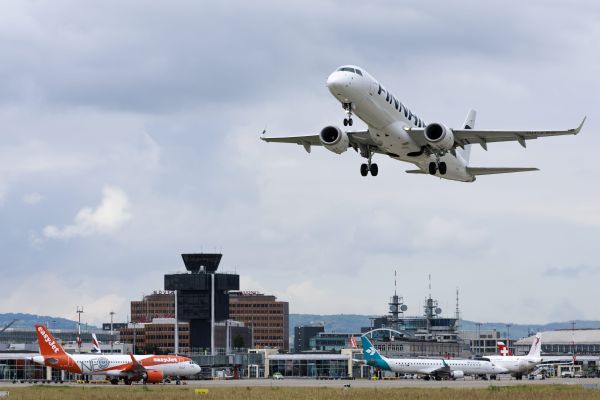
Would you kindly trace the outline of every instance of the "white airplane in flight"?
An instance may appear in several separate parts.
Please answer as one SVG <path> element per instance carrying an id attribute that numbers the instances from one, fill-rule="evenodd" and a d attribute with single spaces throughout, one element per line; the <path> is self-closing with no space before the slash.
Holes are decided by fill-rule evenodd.
<path id="1" fill-rule="evenodd" d="M 437 380 L 444 378 L 449 378 L 453 379 L 462 378 L 466 375 L 491 375 L 507 373 L 507 369 L 499 366 L 488 360 L 455 359 L 449 360 L 439 359 L 411 358 L 402 358 L 392 359 L 381 356 L 366 336 L 361 337 L 363 351 L 364 361 L 367 365 L 384 370 L 401 373 L 423 375 L 426 380 L 433 378 Z"/>
<path id="2" fill-rule="evenodd" d="M 517 141 L 521 146 L 526 147 L 526 141 L 540 137 L 576 134 L 582 129 L 585 117 L 577 128 L 565 130 L 535 131 L 483 130 L 475 129 L 476 110 L 470 110 L 461 129 L 452 129 L 439 122 L 426 123 L 362 68 L 356 66 L 348 65 L 340 67 L 327 78 L 327 87 L 336 99 L 340 101 L 346 113 L 343 126 L 353 126 L 352 116 L 356 115 L 367 124 L 368 129 L 360 131 L 343 131 L 335 126 L 325 126 L 318 135 L 282 137 L 260 137 L 267 142 L 293 143 L 302 145 L 309 154 L 312 146 L 320 145 L 339 155 L 351 147 L 368 161 L 360 166 L 361 176 L 367 176 L 370 172 L 372 176 L 378 175 L 378 165 L 372 162 L 373 154 L 378 153 L 416 165 L 419 169 L 406 171 L 407 173 L 430 174 L 446 179 L 472 183 L 480 175 L 533 171 L 538 168 L 484 168 L 468 166 L 471 144 L 480 144 L 486 151 L 488 142 Z"/>
<path id="3" fill-rule="evenodd" d="M 514 356 L 505 345 L 499 346 L 501 353 L 500 355 L 491 355 L 482 357 L 483 360 L 488 360 L 497 365 L 507 369 L 509 373 L 515 376 L 517 380 L 522 379 L 523 374 L 527 374 L 538 366 L 542 362 L 541 353 L 541 346 L 542 342 L 540 333 L 537 333 L 532 343 L 532 345 L 528 354 L 524 356 Z"/>
<path id="4" fill-rule="evenodd" d="M 200 366 L 187 357 L 168 355 L 136 355 L 70 354 L 66 353 L 59 343 L 43 325 L 36 325 L 36 332 L 41 355 L 32 357 L 32 362 L 82 375 L 104 375 L 114 384 L 118 384 L 119 379 L 123 379 L 125 384 L 130 384 L 134 381 L 141 381 L 151 383 L 157 383 L 168 377 L 192 376 L 201 372 Z"/>

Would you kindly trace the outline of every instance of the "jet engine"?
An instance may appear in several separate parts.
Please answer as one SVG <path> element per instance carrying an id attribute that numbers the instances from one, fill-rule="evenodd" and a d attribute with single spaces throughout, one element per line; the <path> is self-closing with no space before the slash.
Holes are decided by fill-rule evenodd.
<path id="1" fill-rule="evenodd" d="M 142 378 L 145 382 L 152 383 L 159 383 L 163 381 L 164 377 L 162 371 L 154 370 L 146 370 L 143 374 Z"/>
<path id="2" fill-rule="evenodd" d="M 426 139 L 433 148 L 443 151 L 448 151 L 452 149 L 454 145 L 454 136 L 452 130 L 444 125 L 439 123 L 431 123 L 425 127 L 424 134 Z"/>
<path id="3" fill-rule="evenodd" d="M 324 147 L 333 152 L 337 154 L 341 154 L 347 150 L 349 146 L 349 139 L 348 135 L 337 127 L 333 126 L 327 126 L 320 131 L 319 138 Z"/>
<path id="4" fill-rule="evenodd" d="M 463 378 L 464 376 L 464 372 L 462 371 L 451 371 L 450 375 L 452 379 Z"/>

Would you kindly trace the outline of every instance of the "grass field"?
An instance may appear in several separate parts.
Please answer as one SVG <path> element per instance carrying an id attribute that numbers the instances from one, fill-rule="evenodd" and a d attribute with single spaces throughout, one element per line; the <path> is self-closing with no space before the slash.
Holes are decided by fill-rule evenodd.
<path id="1" fill-rule="evenodd" d="M 133 400 L 138 399 L 173 399 L 248 400 L 310 400 L 314 399 L 333 400 L 339 399 L 348 400 L 389 400 L 404 399 L 451 400 L 490 399 L 499 400 L 546 399 L 550 400 L 567 399 L 600 399 L 600 390 L 589 390 L 577 385 L 531 385 L 527 386 L 491 386 L 485 389 L 415 388 L 374 389 L 356 388 L 345 389 L 339 388 L 280 388 L 276 387 L 270 388 L 243 387 L 229 388 L 210 388 L 207 394 L 198 395 L 194 392 L 195 388 L 165 386 L 99 387 L 40 386 L 24 387 L 3 387 L 0 391 L 10 391 L 9 400 L 22 399 L 74 400 L 79 399 Z"/>

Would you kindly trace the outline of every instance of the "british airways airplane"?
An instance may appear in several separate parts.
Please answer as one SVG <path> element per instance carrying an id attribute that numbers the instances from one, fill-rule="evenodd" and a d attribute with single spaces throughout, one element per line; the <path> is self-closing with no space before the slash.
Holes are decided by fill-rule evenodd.
<path id="1" fill-rule="evenodd" d="M 418 169 L 405 171 L 414 174 L 429 174 L 446 179 L 465 182 L 473 182 L 480 175 L 533 171 L 538 168 L 485 168 L 468 166 L 471 144 L 478 144 L 487 151 L 487 144 L 492 142 L 517 141 L 521 146 L 526 147 L 526 141 L 540 137 L 577 134 L 581 129 L 585 120 L 585 116 L 577 128 L 565 130 L 535 131 L 483 130 L 475 129 L 476 110 L 470 110 L 461 129 L 452 129 L 439 122 L 426 123 L 365 70 L 356 66 L 349 65 L 340 67 L 327 78 L 327 86 L 331 93 L 342 105 L 347 115 L 343 122 L 344 126 L 353 126 L 353 115 L 357 116 L 368 125 L 368 129 L 361 131 L 344 131 L 335 126 L 327 126 L 317 135 L 282 137 L 260 137 L 267 142 L 293 143 L 302 145 L 309 154 L 312 146 L 322 146 L 338 155 L 352 148 L 368 161 L 360 166 L 361 176 L 378 175 L 378 165 L 371 160 L 374 154 L 383 154 L 395 159 L 414 164 Z"/>

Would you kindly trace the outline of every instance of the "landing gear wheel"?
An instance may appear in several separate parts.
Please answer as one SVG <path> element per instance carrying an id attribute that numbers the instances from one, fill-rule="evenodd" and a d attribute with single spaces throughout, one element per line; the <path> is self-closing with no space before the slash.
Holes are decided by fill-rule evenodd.
<path id="1" fill-rule="evenodd" d="M 437 171 L 437 167 L 436 163 L 432 162 L 430 162 L 429 165 L 429 172 L 431 175 L 435 175 Z"/>
<path id="2" fill-rule="evenodd" d="M 342 104 L 343 108 L 346 112 L 347 117 L 343 120 L 344 126 L 351 126 L 353 125 L 352 114 L 352 104 L 350 103 L 346 103 Z"/>
<path id="3" fill-rule="evenodd" d="M 369 166 L 367 164 L 363 163 L 361 166 L 360 171 L 362 176 L 364 177 L 368 175 L 369 171 Z"/>
<path id="4" fill-rule="evenodd" d="M 111 379 L 110 382 L 112 385 L 118 385 L 119 380 L 117 379 Z"/>
<path id="5" fill-rule="evenodd" d="M 132 380 L 127 378 L 124 379 L 124 384 L 127 385 L 132 385 Z"/>
<path id="6" fill-rule="evenodd" d="M 372 176 L 377 176 L 378 174 L 378 165 L 374 163 L 370 165 L 369 170 Z"/>
<path id="7" fill-rule="evenodd" d="M 447 171 L 447 167 L 445 162 L 440 162 L 438 168 L 441 175 L 445 175 Z"/>

